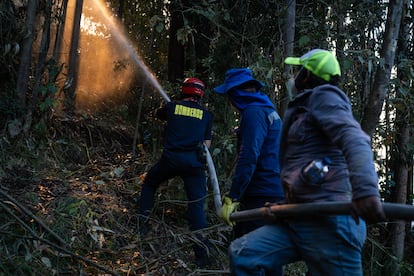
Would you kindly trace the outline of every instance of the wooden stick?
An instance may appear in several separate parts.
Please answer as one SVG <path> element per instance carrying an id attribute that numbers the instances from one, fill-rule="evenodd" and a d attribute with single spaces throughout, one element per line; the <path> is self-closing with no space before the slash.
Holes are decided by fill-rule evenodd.
<path id="1" fill-rule="evenodd" d="M 235 212 L 230 215 L 230 219 L 233 221 L 246 221 L 254 219 L 265 219 L 278 218 L 312 216 L 341 215 L 351 215 L 350 202 L 341 202 L 320 202 L 296 204 L 287 204 L 275 205 L 268 207 L 263 207 L 254 209 Z M 414 220 L 414 206 L 410 205 L 393 203 L 382 203 L 386 217 L 389 219 L 397 219 L 411 221 L 409 220 Z"/>

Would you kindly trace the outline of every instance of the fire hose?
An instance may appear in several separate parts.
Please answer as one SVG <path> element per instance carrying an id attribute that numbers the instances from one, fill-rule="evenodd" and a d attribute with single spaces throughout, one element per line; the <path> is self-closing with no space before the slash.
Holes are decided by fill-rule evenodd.
<path id="1" fill-rule="evenodd" d="M 350 202 L 338 201 L 340 202 L 319 202 L 295 204 L 282 204 L 235 212 L 230 215 L 230 220 L 237 222 L 240 221 L 246 221 L 254 219 L 270 219 L 268 220 L 290 217 L 304 217 L 336 215 L 347 215 L 351 214 Z M 414 206 L 405 204 L 383 202 L 382 204 L 387 219 L 408 220 L 406 221 L 414 220 Z"/>
<path id="2" fill-rule="evenodd" d="M 292 217 L 339 215 L 347 215 L 351 214 L 350 202 L 314 202 L 312 203 L 290 204 L 273 205 L 268 207 L 264 207 L 253 209 L 235 212 L 230 215 L 230 220 L 237 222 L 240 221 L 246 221 L 256 219 L 272 219 Z M 387 219 L 414 220 L 414 206 L 405 204 L 383 202 L 382 204 Z M 204 144 L 210 180 L 210 184 L 213 190 L 213 196 L 216 213 L 220 217 L 222 205 L 218 180 L 213 160 L 207 146 Z M 167 102 L 171 101 L 169 98 L 164 92 L 164 97 Z"/>
<path id="3" fill-rule="evenodd" d="M 220 216 L 221 210 L 222 205 L 220 192 L 217 175 L 216 174 L 215 166 L 210 153 L 207 146 L 204 144 L 206 155 L 207 162 L 210 179 L 210 183 L 212 187 L 213 191 L 213 196 L 215 207 L 216 213 L 219 217 Z"/>
<path id="4" fill-rule="evenodd" d="M 312 203 L 292 204 L 282 204 L 235 212 L 230 215 L 230 220 L 237 222 L 258 219 L 273 219 L 290 217 L 332 215 L 347 215 L 351 214 L 350 202 L 316 202 Z M 385 214 L 388 219 L 414 220 L 414 206 L 404 204 L 390 203 L 383 203 L 383 207 Z M 218 180 L 213 160 L 207 146 L 204 144 L 210 180 L 210 184 L 213 190 L 213 196 L 216 213 L 220 217 L 222 205 Z M 170 100 L 168 96 L 164 97 L 168 103 Z"/>

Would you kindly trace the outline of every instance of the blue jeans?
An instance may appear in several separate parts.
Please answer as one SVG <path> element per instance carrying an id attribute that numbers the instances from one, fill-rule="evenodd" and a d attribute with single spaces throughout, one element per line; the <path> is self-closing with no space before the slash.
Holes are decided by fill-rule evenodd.
<path id="1" fill-rule="evenodd" d="M 283 265 L 301 260 L 305 262 L 311 275 L 362 275 L 361 251 L 366 238 L 366 225 L 362 219 L 358 226 L 351 216 L 329 216 L 325 217 L 316 217 L 305 219 L 287 219 L 276 223 L 263 226 L 251 232 L 232 242 L 229 248 L 231 274 L 239 276 L 248 275 L 274 275 L 269 272 L 274 271 L 282 271 Z"/>

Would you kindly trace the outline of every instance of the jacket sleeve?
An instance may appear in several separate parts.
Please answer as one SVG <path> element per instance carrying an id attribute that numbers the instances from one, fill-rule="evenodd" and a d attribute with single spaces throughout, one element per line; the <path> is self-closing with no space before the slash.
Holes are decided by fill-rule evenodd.
<path id="1" fill-rule="evenodd" d="M 161 107 L 156 110 L 155 114 L 158 119 L 166 121 L 168 116 L 167 115 L 167 105 L 170 105 L 170 103 L 167 103 L 167 104 Z"/>
<path id="2" fill-rule="evenodd" d="M 370 137 L 361 129 L 360 125 L 353 117 L 351 105 L 346 95 L 341 91 L 335 87 L 329 86 L 324 86 L 310 97 L 310 110 L 312 115 L 315 119 L 317 124 L 329 138 L 335 144 L 342 150 L 349 170 L 352 189 L 353 199 L 356 199 L 368 196 L 379 196 L 378 181 L 378 177 L 374 165 Z"/>
<path id="3" fill-rule="evenodd" d="M 239 200 L 244 194 L 254 174 L 263 143 L 267 134 L 268 128 L 268 124 L 266 120 L 265 112 L 257 108 L 247 108 L 243 111 L 240 126 L 240 148 L 236 167 L 232 182 L 231 188 L 228 196 L 233 199 Z"/>
<path id="4" fill-rule="evenodd" d="M 211 140 L 212 138 L 212 126 L 213 116 L 210 112 L 205 110 L 207 118 L 207 122 L 206 131 L 204 136 L 204 140 Z"/>

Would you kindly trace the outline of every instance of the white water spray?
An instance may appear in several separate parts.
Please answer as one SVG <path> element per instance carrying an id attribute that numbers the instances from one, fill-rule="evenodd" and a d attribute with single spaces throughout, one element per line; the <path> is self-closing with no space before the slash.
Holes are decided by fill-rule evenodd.
<path id="1" fill-rule="evenodd" d="M 148 68 L 144 63 L 141 58 L 130 44 L 130 43 L 119 27 L 117 27 L 117 23 L 113 18 L 102 5 L 99 0 L 97 0 L 99 8 L 104 17 L 108 21 L 108 25 L 111 30 L 111 32 L 122 45 L 124 45 L 129 54 L 136 64 L 143 72 L 149 81 L 152 85 L 168 103 L 171 101 L 157 80 Z M 220 216 L 222 207 L 220 191 L 217 177 L 214 164 L 210 153 L 207 146 L 205 148 L 207 155 L 208 171 L 209 169 L 210 180 L 213 191 L 214 201 L 217 215 Z"/>
<path id="2" fill-rule="evenodd" d="M 122 29 L 118 25 L 113 17 L 107 10 L 103 5 L 100 0 L 96 0 L 97 6 L 108 24 L 107 25 L 110 29 L 112 34 L 117 40 L 119 42 L 123 45 L 133 60 L 136 65 L 141 69 L 146 78 L 150 83 L 163 98 L 169 103 L 170 99 L 148 67 L 144 63 L 142 59 L 131 45 L 130 41 L 127 38 L 123 33 Z"/>

